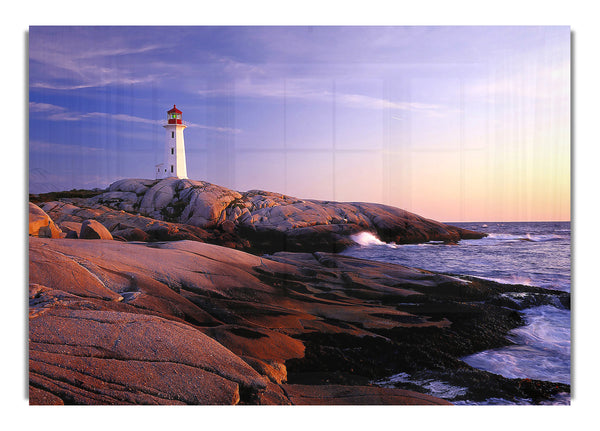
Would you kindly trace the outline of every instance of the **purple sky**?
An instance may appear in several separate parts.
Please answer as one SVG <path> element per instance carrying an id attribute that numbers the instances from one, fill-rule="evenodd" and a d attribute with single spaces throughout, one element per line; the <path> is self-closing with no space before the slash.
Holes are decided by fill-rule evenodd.
<path id="1" fill-rule="evenodd" d="M 387 203 L 442 221 L 480 220 L 570 220 L 570 28 L 552 27 L 30 27 L 29 39 L 29 192 L 103 187 L 120 178 L 154 178 L 154 165 L 162 161 L 166 112 L 175 103 L 190 126 L 185 131 L 188 176 L 239 190 L 264 189 L 306 198 Z"/>

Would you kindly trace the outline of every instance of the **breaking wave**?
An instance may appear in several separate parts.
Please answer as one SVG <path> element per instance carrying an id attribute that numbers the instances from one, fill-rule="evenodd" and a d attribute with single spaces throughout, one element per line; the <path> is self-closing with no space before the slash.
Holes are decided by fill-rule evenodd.
<path id="1" fill-rule="evenodd" d="M 570 355 L 571 351 L 570 334 L 570 312 L 550 306 L 541 306 L 522 311 L 526 321 L 526 325 L 512 330 L 509 334 L 509 339 L 516 344 L 500 348 L 481 352 L 465 357 L 463 361 L 474 367 L 498 374 L 508 378 L 529 378 L 570 384 Z"/>
<path id="2" fill-rule="evenodd" d="M 349 237 L 355 242 L 362 246 L 382 245 L 386 245 L 386 243 L 382 241 L 374 234 L 366 231 L 353 235 Z"/>
<path id="3" fill-rule="evenodd" d="M 547 241 L 560 240 L 568 237 L 564 235 L 550 234 L 532 234 L 528 233 L 519 235 L 509 234 L 494 233 L 490 233 L 487 238 L 493 240 L 521 241 L 542 242 Z"/>
<path id="4" fill-rule="evenodd" d="M 450 274 L 468 275 L 503 283 L 529 285 L 567 292 L 571 290 L 571 239 L 570 222 L 509 222 L 503 223 L 488 223 L 488 237 L 471 240 L 462 240 L 456 245 L 448 245 L 437 241 L 421 244 L 386 244 L 371 233 L 364 232 L 352 238 L 361 245 L 347 250 L 341 254 L 377 261 L 392 263 Z M 553 306 L 549 305 L 521 311 L 527 324 L 510 332 L 509 336 L 514 345 L 477 353 L 464 359 L 469 365 L 511 378 L 530 378 L 548 381 L 570 383 L 570 311 L 558 303 Z M 480 227 L 464 223 L 457 226 L 475 230 Z M 521 299 L 512 295 L 511 299 L 517 302 Z"/>

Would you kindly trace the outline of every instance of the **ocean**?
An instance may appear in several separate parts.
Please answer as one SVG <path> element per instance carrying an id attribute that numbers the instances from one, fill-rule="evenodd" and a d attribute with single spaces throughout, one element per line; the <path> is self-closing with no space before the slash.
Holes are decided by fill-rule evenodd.
<path id="1" fill-rule="evenodd" d="M 361 245 L 347 250 L 343 254 L 371 260 L 393 263 L 439 272 L 474 276 L 503 283 L 522 284 L 570 292 L 571 268 L 571 233 L 570 222 L 492 222 L 450 223 L 455 226 L 487 233 L 488 237 L 476 240 L 462 240 L 455 245 L 432 241 L 424 244 L 401 245 L 384 243 L 370 233 L 357 234 L 353 239 Z M 571 312 L 560 305 L 553 306 L 549 305 L 522 310 L 527 325 L 510 331 L 509 338 L 515 345 L 481 352 L 462 359 L 471 366 L 510 378 L 526 378 L 570 384 L 571 354 Z"/>

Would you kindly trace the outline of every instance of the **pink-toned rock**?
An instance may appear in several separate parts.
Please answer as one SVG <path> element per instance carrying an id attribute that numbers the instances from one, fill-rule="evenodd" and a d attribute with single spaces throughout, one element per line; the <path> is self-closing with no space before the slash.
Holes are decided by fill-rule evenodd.
<path id="1" fill-rule="evenodd" d="M 44 246 L 43 240 L 38 240 L 34 242 L 32 237 L 30 244 L 29 263 L 29 282 L 49 287 L 55 289 L 59 289 L 78 296 L 92 298 L 96 298 L 113 301 L 120 301 L 123 297 L 106 287 L 104 283 L 84 266 L 78 263 L 61 253 Z"/>
<path id="2" fill-rule="evenodd" d="M 46 238 L 61 238 L 62 231 L 42 209 L 36 205 L 30 202 L 29 205 L 29 235 Z"/>
<path id="3" fill-rule="evenodd" d="M 287 380 L 287 371 L 285 366 L 283 363 L 271 361 L 262 361 L 255 358 L 242 356 L 242 359 L 251 366 L 257 371 L 261 374 L 267 376 L 271 382 L 278 384 L 285 383 Z"/>
<path id="4" fill-rule="evenodd" d="M 266 257 L 195 241 L 155 243 L 30 238 L 30 263 L 30 381 L 33 404 L 236 404 L 444 404 L 442 400 L 401 390 L 366 386 L 367 379 L 381 372 L 378 358 L 394 357 L 405 345 L 402 336 L 415 329 L 443 335 L 466 305 L 454 305 L 453 298 L 479 298 L 486 287 L 476 282 L 396 265 L 324 253 L 279 253 Z M 437 338 L 423 337 L 428 349 Z M 324 386 L 298 386 L 298 382 Z M 475 316 L 486 314 L 474 307 Z"/>
<path id="5" fill-rule="evenodd" d="M 63 400 L 59 397 L 51 393 L 35 387 L 29 385 L 29 405 L 64 405 Z"/>
<path id="6" fill-rule="evenodd" d="M 73 310 L 55 309 L 29 320 L 29 342 L 30 384 L 52 394 L 67 403 L 82 404 L 237 404 L 240 400 L 240 386 L 247 392 L 257 392 L 266 388 L 266 382 L 260 375 L 239 358 L 215 341 L 189 326 L 153 316 L 90 310 Z"/>
<path id="7" fill-rule="evenodd" d="M 76 239 L 79 237 L 79 233 L 81 232 L 82 223 L 66 221 L 62 221 L 64 222 L 59 223 L 59 225 L 62 231 L 66 233 L 66 238 L 69 238 Z"/>
<path id="8" fill-rule="evenodd" d="M 234 233 L 235 229 L 235 225 L 232 221 L 228 220 L 226 220 L 221 224 L 221 228 L 224 232 L 229 233 Z"/>
<path id="9" fill-rule="evenodd" d="M 266 390 L 260 393 L 256 404 L 265 405 L 291 405 L 290 401 L 283 390 L 280 385 L 268 381 Z"/>
<path id="10" fill-rule="evenodd" d="M 79 236 L 80 239 L 96 239 L 111 240 L 113 239 L 112 235 L 105 226 L 95 220 L 85 220 L 81 226 L 81 230 Z"/>
<path id="11" fill-rule="evenodd" d="M 231 327 L 222 326 L 218 327 L 204 329 L 205 333 L 227 347 L 233 352 L 239 355 L 247 355 L 265 361 L 285 360 L 295 358 L 300 358 L 304 356 L 304 346 L 302 342 L 289 336 L 275 331 L 254 327 L 252 329 L 241 327 Z"/>
<path id="12" fill-rule="evenodd" d="M 112 232 L 113 237 L 118 237 L 122 238 L 127 241 L 141 241 L 146 242 L 150 240 L 150 235 L 138 228 L 128 228 L 116 230 Z"/>

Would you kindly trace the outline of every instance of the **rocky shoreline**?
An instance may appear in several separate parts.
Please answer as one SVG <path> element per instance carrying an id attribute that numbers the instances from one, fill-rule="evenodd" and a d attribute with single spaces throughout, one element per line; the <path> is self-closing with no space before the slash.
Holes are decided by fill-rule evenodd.
<path id="1" fill-rule="evenodd" d="M 402 266 L 362 260 L 329 252 L 349 245 L 348 233 L 366 229 L 397 241 L 452 240 L 483 234 L 456 229 L 391 207 L 371 204 L 318 203 L 303 201 L 256 192 L 235 195 L 219 187 L 189 180 L 125 180 L 96 196 L 30 204 L 29 281 L 29 324 L 30 404 L 450 404 L 448 400 L 432 396 L 415 382 L 428 379 L 462 389 L 449 400 L 479 402 L 496 397 L 512 402 L 525 398 L 540 404 L 570 390 L 568 385 L 524 379 L 509 379 L 470 367 L 459 359 L 472 353 L 509 344 L 506 333 L 524 323 L 518 311 L 526 306 L 560 302 L 568 309 L 569 294 L 520 285 L 505 285 L 475 278 L 440 274 Z M 260 240 L 271 236 L 280 231 L 283 241 L 267 247 Z M 378 383 L 399 372 L 411 377 L 402 381 Z M 248 231 L 263 232 L 252 238 Z M 312 242 L 314 250 L 304 251 Z"/>
<path id="2" fill-rule="evenodd" d="M 76 197 L 37 203 L 59 224 L 69 222 L 80 223 L 88 217 L 103 223 L 117 239 L 132 240 L 176 240 L 187 239 L 218 244 L 259 254 L 281 251 L 312 252 L 339 252 L 355 244 L 349 235 L 364 231 L 372 232 L 384 241 L 401 244 L 426 242 L 431 240 L 454 242 L 464 239 L 482 238 L 485 234 L 448 225 L 390 206 L 368 203 L 346 203 L 308 200 L 266 191 L 254 190 L 242 193 L 202 181 L 169 178 L 162 180 L 127 179 L 115 182 L 104 192 L 87 198 Z M 83 196 L 83 191 L 75 191 L 74 196 Z M 43 200 L 43 196 L 34 196 L 29 199 Z M 56 194 L 49 194 L 48 199 L 56 198 Z"/>

